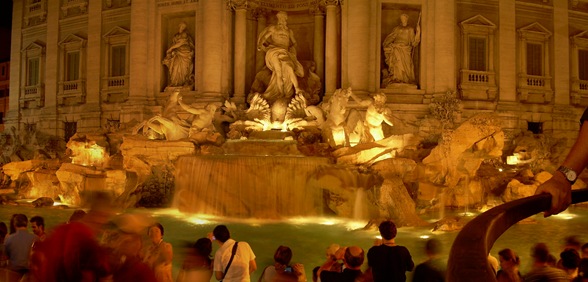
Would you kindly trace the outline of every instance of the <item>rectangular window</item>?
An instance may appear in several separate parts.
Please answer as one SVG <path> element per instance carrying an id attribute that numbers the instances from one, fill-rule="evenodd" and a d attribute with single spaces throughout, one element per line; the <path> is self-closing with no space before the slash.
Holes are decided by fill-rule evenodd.
<path id="1" fill-rule="evenodd" d="M 527 75 L 543 76 L 543 55 L 542 44 L 527 43 Z"/>
<path id="2" fill-rule="evenodd" d="M 68 142 L 71 137 L 76 133 L 77 129 L 77 122 L 64 122 L 64 138 L 65 142 Z"/>
<path id="3" fill-rule="evenodd" d="M 27 82 L 27 86 L 34 86 L 38 84 L 39 84 L 39 69 L 40 59 L 38 58 L 31 58 L 28 60 L 27 69 L 28 73 Z"/>
<path id="4" fill-rule="evenodd" d="M 588 50 L 579 50 L 579 79 L 582 80 L 588 80 Z"/>
<path id="5" fill-rule="evenodd" d="M 486 38 L 482 37 L 469 37 L 469 48 L 468 52 L 469 58 L 469 70 L 482 71 L 487 71 L 486 64 Z"/>
<path id="6" fill-rule="evenodd" d="M 112 50 L 111 55 L 112 53 L 111 60 L 111 76 L 113 77 L 120 76 L 124 76 L 126 73 L 126 46 L 124 45 L 120 45 L 116 46 L 113 46 L 111 50 Z"/>
<path id="7" fill-rule="evenodd" d="M 68 52 L 66 56 L 66 81 L 74 81 L 79 79 L 79 69 L 80 55 L 79 51 L 75 51 L 73 52 Z"/>

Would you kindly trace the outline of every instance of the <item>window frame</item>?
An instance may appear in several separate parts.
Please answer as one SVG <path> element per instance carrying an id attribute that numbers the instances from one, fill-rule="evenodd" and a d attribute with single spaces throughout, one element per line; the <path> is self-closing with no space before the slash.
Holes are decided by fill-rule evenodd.
<path id="1" fill-rule="evenodd" d="M 59 78 L 58 101 L 58 105 L 75 104 L 81 104 L 85 103 L 86 92 L 85 89 L 85 72 L 86 50 L 86 44 L 87 40 L 74 34 L 68 34 L 63 40 L 59 42 L 60 50 L 59 59 L 61 63 L 62 67 L 59 68 Z M 78 52 L 78 59 L 77 70 L 71 70 L 69 63 L 69 55 Z M 68 80 L 71 72 L 78 73 L 77 79 L 73 80 Z"/>
<path id="2" fill-rule="evenodd" d="M 103 53 L 102 82 L 101 93 L 102 101 L 106 103 L 118 103 L 128 100 L 129 91 L 130 73 L 130 31 L 120 26 L 116 26 L 103 35 L 104 52 Z M 122 75 L 115 76 L 113 72 L 113 49 L 120 46 L 125 46 L 124 74 Z"/>
<path id="3" fill-rule="evenodd" d="M 544 104 L 552 102 L 553 95 L 550 62 L 550 42 L 552 34 L 549 30 L 537 22 L 535 22 L 517 30 L 518 34 L 518 73 L 517 90 L 519 101 L 526 103 L 540 104 Z M 540 61 L 541 75 L 530 74 L 528 70 L 528 49 L 529 44 L 536 44 L 542 46 L 541 51 L 542 63 Z"/>
<path id="4" fill-rule="evenodd" d="M 584 107 L 588 106 L 588 77 L 585 79 L 580 78 L 580 69 L 581 65 L 580 58 L 580 52 L 583 51 L 588 53 L 588 30 L 587 30 L 570 37 L 570 45 L 571 75 L 570 73 L 571 81 L 571 87 L 570 96 L 572 105 Z M 588 68 L 588 61 L 586 66 Z M 588 70 L 586 74 L 588 76 Z"/>
<path id="5" fill-rule="evenodd" d="M 45 63 L 45 44 L 37 41 L 31 43 L 25 48 L 22 50 L 21 65 L 24 66 L 21 70 L 20 88 L 22 93 L 19 97 L 19 104 L 20 108 L 31 108 L 31 105 L 35 105 L 35 107 L 40 108 L 44 106 L 44 85 Z M 29 60 L 38 58 L 38 82 L 34 85 L 29 85 L 30 78 L 29 67 Z"/>

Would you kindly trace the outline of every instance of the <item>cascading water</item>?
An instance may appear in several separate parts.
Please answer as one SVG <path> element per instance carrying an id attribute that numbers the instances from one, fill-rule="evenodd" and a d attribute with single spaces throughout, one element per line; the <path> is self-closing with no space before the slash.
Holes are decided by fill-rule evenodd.
<path id="1" fill-rule="evenodd" d="M 316 157 L 275 156 L 195 155 L 179 157 L 177 164 L 175 205 L 182 212 L 209 214 L 220 216 L 243 218 L 273 218 L 303 216 L 315 216 L 322 214 L 322 191 L 307 185 L 309 176 L 318 168 L 330 163 L 329 159 Z"/>
<path id="2" fill-rule="evenodd" d="M 367 197 L 365 189 L 359 188 L 357 188 L 356 191 L 354 204 L 353 209 L 353 219 L 356 220 L 365 220 L 368 214 L 366 203 L 367 203 Z"/>

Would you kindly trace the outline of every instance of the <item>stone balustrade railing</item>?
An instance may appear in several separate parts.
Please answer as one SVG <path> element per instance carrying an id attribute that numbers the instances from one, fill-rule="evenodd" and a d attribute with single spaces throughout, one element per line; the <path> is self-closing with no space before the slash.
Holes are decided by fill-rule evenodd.
<path id="1" fill-rule="evenodd" d="M 461 79 L 462 83 L 466 82 L 468 83 L 485 84 L 494 85 L 495 79 L 495 73 L 493 72 L 482 71 L 466 70 L 461 70 L 462 77 Z"/>

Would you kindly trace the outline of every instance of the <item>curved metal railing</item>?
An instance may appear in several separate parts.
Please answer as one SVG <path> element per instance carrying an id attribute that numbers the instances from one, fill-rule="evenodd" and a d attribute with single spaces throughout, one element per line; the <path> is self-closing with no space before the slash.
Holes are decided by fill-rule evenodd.
<path id="1" fill-rule="evenodd" d="M 446 281 L 455 282 L 469 282 L 473 281 L 480 282 L 494 282 L 496 279 L 494 271 L 488 263 L 487 257 L 495 241 L 510 227 L 519 221 L 535 214 L 548 210 L 551 204 L 551 194 L 540 194 L 506 203 L 502 205 L 495 207 L 479 215 L 464 226 L 455 239 L 450 252 L 448 264 Z M 588 201 L 588 189 L 572 190 L 572 204 Z"/>

